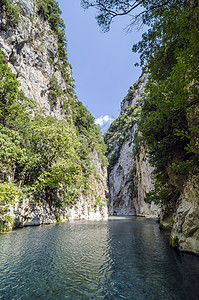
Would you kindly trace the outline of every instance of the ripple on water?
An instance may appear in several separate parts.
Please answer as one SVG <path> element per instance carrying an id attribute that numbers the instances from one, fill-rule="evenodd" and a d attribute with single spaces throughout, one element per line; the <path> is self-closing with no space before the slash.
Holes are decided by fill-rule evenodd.
<path id="1" fill-rule="evenodd" d="M 168 240 L 159 230 L 155 220 L 136 219 L 131 217 L 123 218 L 115 217 L 108 221 L 79 221 L 53 226 L 44 226 L 19 230 L 7 235 L 0 235 L 1 262 L 0 267 L 0 299 L 111 299 L 176 299 L 183 300 L 199 299 L 199 289 L 198 285 L 199 275 L 199 258 L 188 255 L 177 255 L 168 245 Z"/>

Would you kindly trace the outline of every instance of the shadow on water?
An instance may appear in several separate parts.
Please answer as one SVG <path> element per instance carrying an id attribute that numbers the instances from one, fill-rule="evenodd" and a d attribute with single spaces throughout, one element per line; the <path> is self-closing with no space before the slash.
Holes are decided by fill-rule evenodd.
<path id="1" fill-rule="evenodd" d="M 191 255 L 178 253 L 169 247 L 167 235 L 160 231 L 158 220 L 127 216 L 125 217 L 112 217 L 107 220 L 93 221 L 76 221 L 56 225 L 27 228 L 0 236 L 0 252 L 1 256 L 0 273 L 0 299 L 137 299 L 175 299 L 184 300 L 199 299 L 199 258 Z"/>

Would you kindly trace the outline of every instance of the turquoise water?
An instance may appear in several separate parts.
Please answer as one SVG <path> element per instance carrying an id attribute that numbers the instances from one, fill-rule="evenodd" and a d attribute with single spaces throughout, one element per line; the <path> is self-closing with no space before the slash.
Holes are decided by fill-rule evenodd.
<path id="1" fill-rule="evenodd" d="M 159 230 L 156 220 L 148 220 L 133 217 L 119 218 L 115 217 L 106 221 L 76 221 L 55 225 L 35 227 L 30 227 L 0 235 L 0 299 L 111 299 L 150 299 L 177 299 L 184 300 L 199 299 L 199 258 L 188 254 L 180 254 L 171 249 L 168 244 L 168 237 Z"/>

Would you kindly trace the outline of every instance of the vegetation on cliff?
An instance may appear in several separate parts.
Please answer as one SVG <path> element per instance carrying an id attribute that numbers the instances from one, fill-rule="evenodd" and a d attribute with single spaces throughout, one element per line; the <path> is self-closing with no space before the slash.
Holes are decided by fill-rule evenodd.
<path id="1" fill-rule="evenodd" d="M 38 197 L 42 197 L 52 202 L 58 201 L 57 197 L 59 192 L 59 197 L 63 202 L 72 201 L 83 182 L 83 177 L 79 152 L 79 143 L 75 127 L 63 122 L 50 117 L 44 117 L 37 108 L 35 103 L 24 97 L 23 93 L 19 91 L 17 81 L 3 60 L 2 54 L 0 60 L 0 74 L 1 78 L 0 95 L 1 100 L 0 103 L 0 158 L 1 166 L 0 177 L 2 184 L 8 186 L 8 182 L 13 183 L 21 187 L 24 192 L 30 191 Z M 32 115 L 34 109 L 34 118 Z"/>
<path id="2" fill-rule="evenodd" d="M 20 8 L 13 4 L 11 0 L 0 0 L 0 11 L 2 15 L 3 18 L 5 18 L 7 26 L 13 28 L 18 22 L 20 17 L 19 16 Z"/>
<path id="3" fill-rule="evenodd" d="M 65 33 L 65 25 L 63 20 L 61 17 L 61 11 L 57 2 L 58 1 L 52 0 L 43 0 L 41 1 L 37 0 L 38 13 L 43 19 L 49 23 L 51 28 L 57 36 L 58 48 L 59 53 L 60 63 L 59 67 L 62 73 L 63 78 L 72 84 L 70 81 L 70 77 L 67 71 L 67 67 L 69 64 L 67 58 L 66 49 L 67 41 Z M 70 84 L 68 88 L 70 91 L 71 89 Z"/>
<path id="4" fill-rule="evenodd" d="M 139 125 L 139 130 L 141 134 L 136 140 L 137 144 L 143 143 L 146 144 L 149 151 L 150 162 L 155 168 L 154 172 L 156 185 L 154 191 L 147 196 L 149 201 L 157 199 L 165 201 L 175 200 L 179 195 L 183 182 L 188 174 L 192 174 L 198 172 L 199 160 L 199 128 L 198 115 L 199 91 L 198 87 L 199 77 L 198 69 L 199 63 L 199 50 L 198 46 L 199 42 L 199 5 L 197 0 L 165 1 L 153 1 L 149 0 L 137 1 L 97 1 L 82 0 L 84 8 L 93 7 L 98 9 L 97 21 L 104 31 L 108 30 L 113 19 L 118 16 L 125 15 L 130 15 L 131 19 L 129 26 L 145 24 L 149 27 L 148 31 L 143 34 L 142 40 L 133 46 L 133 51 L 140 53 L 140 57 L 141 65 L 146 64 L 150 75 L 148 81 L 145 92 L 144 100 L 141 111 L 141 119 Z M 140 10 L 137 14 L 135 10 L 139 6 Z"/>
<path id="5" fill-rule="evenodd" d="M 106 153 L 109 158 L 109 162 L 108 171 L 109 173 L 117 162 L 119 157 L 121 148 L 125 140 L 129 138 L 130 135 L 132 135 L 132 131 L 131 130 L 133 127 L 138 121 L 140 117 L 141 109 L 142 98 L 140 96 L 136 101 L 135 105 L 131 106 L 131 105 L 126 107 L 119 117 L 114 120 L 105 134 L 104 137 L 105 142 L 107 146 L 107 151 Z M 130 87 L 128 92 L 123 101 L 124 102 L 131 102 L 134 94 L 137 89 L 138 89 L 139 83 L 137 82 L 132 86 L 134 87 Z"/>
<path id="6" fill-rule="evenodd" d="M 155 50 L 150 49 L 151 53 L 149 57 L 148 64 L 150 72 L 150 76 L 146 88 L 146 96 L 142 107 L 141 120 L 139 128 L 142 133 L 143 140 L 147 145 L 149 149 L 150 161 L 155 168 L 154 172 L 156 184 L 155 191 L 148 195 L 148 200 L 161 199 L 165 201 L 174 200 L 179 196 L 183 181 L 188 174 L 198 172 L 199 160 L 199 149 L 198 145 L 199 137 L 199 125 L 197 121 L 198 115 L 198 100 L 199 92 L 198 88 L 199 76 L 198 72 L 199 60 L 199 54 L 198 47 L 199 39 L 198 30 L 199 8 L 198 3 L 191 1 L 187 1 L 175 7 L 164 8 L 163 12 L 156 14 L 155 28 L 153 30 L 153 40 L 157 45 Z M 145 39 L 139 43 L 138 48 L 145 55 L 147 45 L 152 39 L 150 33 L 147 44 Z"/>
<path id="7" fill-rule="evenodd" d="M 63 20 L 60 17 L 61 12 L 56 1 L 52 0 L 46 0 L 38 2 L 38 12 L 44 20 L 48 21 L 58 40 L 59 62 L 59 66 L 67 87 L 66 91 L 61 89 L 54 74 L 51 78 L 49 86 L 49 103 L 52 98 L 61 98 L 63 103 L 63 112 L 65 116 L 65 120 L 58 120 L 52 117 L 46 115 L 39 109 L 37 104 L 34 99 L 29 99 L 24 96 L 23 92 L 19 90 L 19 83 L 5 62 L 2 54 L 0 54 L 0 203 L 1 213 L 5 214 L 8 204 L 21 197 L 33 196 L 35 201 L 43 198 L 51 204 L 58 206 L 72 205 L 74 201 L 80 193 L 88 192 L 89 188 L 89 183 L 92 176 L 96 176 L 92 161 L 93 152 L 96 152 L 102 164 L 102 168 L 106 165 L 105 150 L 105 145 L 99 128 L 95 125 L 93 116 L 89 112 L 78 99 L 74 91 L 70 73 L 67 67 L 68 63 L 66 53 L 66 43 Z M 6 5 L 10 5 L 10 0 L 2 2 L 1 8 L 3 12 L 6 10 Z M 17 5 L 15 10 L 19 11 Z"/>

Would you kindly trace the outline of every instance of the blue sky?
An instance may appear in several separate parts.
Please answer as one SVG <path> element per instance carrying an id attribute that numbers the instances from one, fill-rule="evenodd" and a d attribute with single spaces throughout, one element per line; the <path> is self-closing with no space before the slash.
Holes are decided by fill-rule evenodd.
<path id="1" fill-rule="evenodd" d="M 140 40 L 142 32 L 137 32 L 136 27 L 131 33 L 127 33 L 123 30 L 129 22 L 128 17 L 120 17 L 112 24 L 111 29 L 108 33 L 103 33 L 101 29 L 98 25 L 95 18 L 96 12 L 94 9 L 83 10 L 80 5 L 80 0 L 57 0 L 62 11 L 62 16 L 66 26 L 66 34 L 68 42 L 67 52 L 68 54 L 68 59 L 72 66 L 73 72 L 73 77 L 75 80 L 76 92 L 80 101 L 84 104 L 98 121 L 101 126 L 117 117 L 120 111 L 120 103 L 127 93 L 129 87 L 137 80 L 141 73 L 141 69 L 133 64 L 139 61 L 138 55 L 133 53 L 131 49 L 133 44 Z"/>

